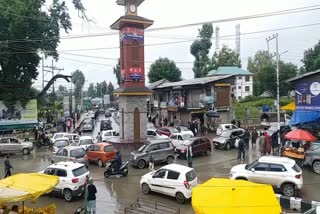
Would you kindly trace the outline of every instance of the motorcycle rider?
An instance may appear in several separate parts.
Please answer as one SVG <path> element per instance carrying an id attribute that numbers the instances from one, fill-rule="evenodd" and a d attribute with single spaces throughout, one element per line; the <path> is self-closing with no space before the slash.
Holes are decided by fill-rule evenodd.
<path id="1" fill-rule="evenodd" d="M 122 158 L 119 150 L 118 152 L 117 150 L 116 155 L 116 156 L 112 163 L 113 170 L 116 172 L 119 171 L 120 168 L 122 164 Z"/>

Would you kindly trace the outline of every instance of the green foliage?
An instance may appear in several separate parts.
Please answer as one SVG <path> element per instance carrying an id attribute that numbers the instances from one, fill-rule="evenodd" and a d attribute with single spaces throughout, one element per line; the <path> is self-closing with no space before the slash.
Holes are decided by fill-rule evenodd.
<path id="1" fill-rule="evenodd" d="M 235 66 L 241 68 L 241 60 L 239 54 L 235 51 L 231 49 L 226 46 L 223 46 L 223 47 L 218 54 L 215 52 L 212 58 L 210 65 L 210 70 L 216 70 L 221 66 Z"/>
<path id="2" fill-rule="evenodd" d="M 85 78 L 83 72 L 79 70 L 77 70 L 71 74 L 71 80 L 74 85 L 75 86 L 74 91 L 75 98 L 78 104 L 80 103 L 81 95 L 82 90 L 85 82 Z"/>
<path id="3" fill-rule="evenodd" d="M 90 83 L 87 94 L 88 96 L 88 97 L 92 98 L 96 97 L 96 93 L 95 88 L 93 83 Z"/>
<path id="4" fill-rule="evenodd" d="M 212 41 L 211 41 L 213 33 L 213 28 L 212 24 L 204 24 L 201 29 L 197 29 L 199 30 L 199 39 L 193 42 L 190 48 L 190 53 L 195 57 L 194 66 L 193 64 L 194 77 L 196 78 L 205 77 L 210 69 L 209 64 L 210 66 L 210 60 L 208 56 L 210 50 L 212 45 Z"/>
<path id="5" fill-rule="evenodd" d="M 103 81 L 101 84 L 101 91 L 103 95 L 104 95 L 108 93 L 108 86 L 106 82 L 107 81 Z"/>
<path id="6" fill-rule="evenodd" d="M 34 91 L 31 89 L 32 81 L 38 77 L 37 67 L 40 61 L 39 52 L 43 52 L 48 56 L 52 56 L 56 58 L 58 54 L 56 50 L 60 39 L 60 28 L 62 28 L 67 32 L 71 27 L 70 19 L 65 2 L 61 2 L 57 0 L 52 1 L 47 13 L 46 11 L 45 0 L 1 0 L 0 4 L 0 82 L 1 87 L 0 94 L 0 100 L 3 100 L 6 106 L 10 108 L 19 100 L 24 106 L 29 100 L 35 96 Z M 38 39 L 35 41 L 30 41 L 35 38 Z M 35 17 L 33 18 L 25 18 L 27 17 Z"/>
<path id="7" fill-rule="evenodd" d="M 148 74 L 149 82 L 152 83 L 162 79 L 166 79 L 172 82 L 180 81 L 181 79 L 181 73 L 180 69 L 176 66 L 175 62 L 167 58 L 161 58 L 161 57 L 157 60 L 152 64 L 151 64 L 149 73 Z"/>
<path id="8" fill-rule="evenodd" d="M 118 59 L 118 63 L 116 65 L 113 69 L 113 71 L 116 76 L 118 85 L 120 86 L 121 80 L 121 74 L 120 63 L 120 59 Z"/>
<path id="9" fill-rule="evenodd" d="M 302 61 L 304 64 L 305 69 L 304 70 L 300 70 L 300 72 L 309 72 L 314 71 L 320 69 L 320 40 L 314 47 L 309 49 L 304 52 L 304 56 Z"/>

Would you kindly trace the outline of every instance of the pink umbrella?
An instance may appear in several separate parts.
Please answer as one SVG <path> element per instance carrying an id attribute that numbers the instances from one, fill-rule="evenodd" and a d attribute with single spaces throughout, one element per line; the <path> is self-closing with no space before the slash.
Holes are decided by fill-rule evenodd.
<path id="1" fill-rule="evenodd" d="M 295 130 L 291 131 L 285 135 L 285 138 L 291 140 L 295 140 L 308 141 L 312 142 L 317 140 L 317 138 L 312 135 L 312 134 L 307 131 L 300 129 Z"/>

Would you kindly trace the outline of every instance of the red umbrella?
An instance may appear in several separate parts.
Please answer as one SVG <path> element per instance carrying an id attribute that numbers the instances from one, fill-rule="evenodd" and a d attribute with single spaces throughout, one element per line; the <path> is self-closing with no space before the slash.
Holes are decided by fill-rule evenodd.
<path id="1" fill-rule="evenodd" d="M 291 140 L 295 140 L 308 141 L 312 142 L 317 140 L 317 138 L 312 135 L 312 134 L 307 131 L 300 129 L 295 130 L 291 131 L 285 135 L 285 138 Z"/>

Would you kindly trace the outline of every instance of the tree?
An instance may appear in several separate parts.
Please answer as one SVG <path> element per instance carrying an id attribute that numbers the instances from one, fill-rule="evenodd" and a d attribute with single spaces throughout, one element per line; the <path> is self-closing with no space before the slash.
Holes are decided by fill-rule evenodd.
<path id="1" fill-rule="evenodd" d="M 193 42 L 190 49 L 190 53 L 195 57 L 195 59 L 193 67 L 194 77 L 196 78 L 203 77 L 207 75 L 209 70 L 210 60 L 208 56 L 210 50 L 212 45 L 212 41 L 211 41 L 213 33 L 213 28 L 212 24 L 203 24 L 202 29 L 198 29 L 199 31 L 199 37 L 201 38 Z"/>
<path id="2" fill-rule="evenodd" d="M 92 83 L 90 83 L 87 94 L 88 96 L 88 97 L 92 98 L 96 97 L 96 92 L 94 86 L 94 84 Z"/>
<path id="3" fill-rule="evenodd" d="M 309 49 L 304 52 L 304 56 L 302 61 L 304 64 L 304 66 L 305 70 L 300 70 L 300 72 L 309 72 L 314 71 L 320 69 L 320 40 L 314 47 Z"/>
<path id="4" fill-rule="evenodd" d="M 74 88 L 74 92 L 75 98 L 78 104 L 80 103 L 81 98 L 81 94 L 83 87 L 85 83 L 85 78 L 83 72 L 79 70 L 74 71 L 71 76 L 72 83 L 73 83 L 75 87 Z"/>
<path id="5" fill-rule="evenodd" d="M 157 60 L 152 64 L 151 63 L 150 69 L 148 74 L 149 82 L 152 83 L 162 79 L 166 79 L 172 82 L 180 81 L 181 79 L 181 73 L 180 69 L 176 66 L 175 62 L 167 58 L 161 58 L 161 57 Z"/>
<path id="6" fill-rule="evenodd" d="M 102 87 L 100 83 L 96 83 L 96 97 L 102 97 Z"/>
<path id="7" fill-rule="evenodd" d="M 101 84 L 101 91 L 102 95 L 104 95 L 108 94 L 108 83 L 107 85 L 106 81 L 103 81 Z"/>
<path id="8" fill-rule="evenodd" d="M 118 59 L 118 63 L 116 65 L 113 69 L 113 71 L 116 76 L 118 85 L 120 86 L 121 80 L 121 74 L 120 63 L 120 59 Z"/>
<path id="9" fill-rule="evenodd" d="M 114 87 L 112 83 L 110 82 L 109 81 L 108 88 L 108 92 L 110 96 L 110 101 L 113 102 L 113 95 Z"/>
<path id="10" fill-rule="evenodd" d="M 0 98 L 8 108 L 12 108 L 16 101 L 20 101 L 23 106 L 32 98 L 35 96 L 34 91 L 31 89 L 32 81 L 38 77 L 37 67 L 40 61 L 39 53 L 42 52 L 47 56 L 58 57 L 57 51 L 57 47 L 60 40 L 60 28 L 64 29 L 67 33 L 71 28 L 70 17 L 68 13 L 66 5 L 64 1 L 53 0 L 47 12 L 46 10 L 45 0 L 35 0 L 31 1 L 21 0 L 1 0 L 0 3 L 0 53 L 0 81 L 1 87 L 0 94 Z M 9 88 L 14 85 L 14 88 Z"/>
<path id="11" fill-rule="evenodd" d="M 215 52 L 213 56 L 211 61 L 210 70 L 216 70 L 221 66 L 235 66 L 241 68 L 241 62 L 239 54 L 235 51 L 231 49 L 226 46 L 223 46 L 223 47 L 218 54 Z"/>

